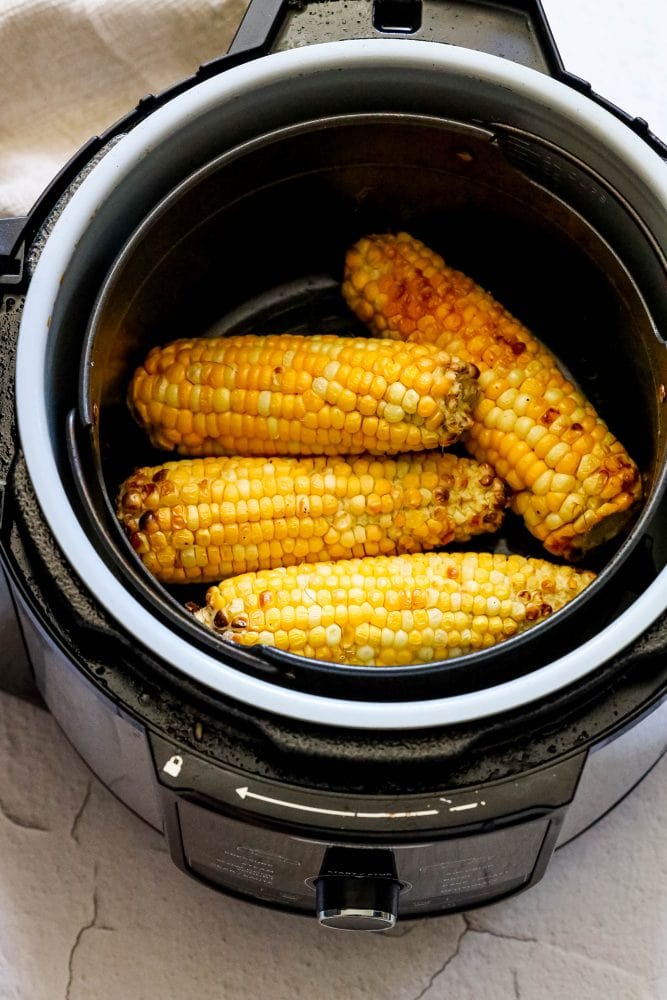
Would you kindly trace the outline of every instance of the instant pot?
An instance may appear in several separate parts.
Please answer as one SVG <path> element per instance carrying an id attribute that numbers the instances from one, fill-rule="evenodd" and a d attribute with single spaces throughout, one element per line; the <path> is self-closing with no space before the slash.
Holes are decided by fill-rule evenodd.
<path id="1" fill-rule="evenodd" d="M 556 847 L 582 832 L 614 805 L 658 761 L 667 744 L 667 502 L 667 280 L 667 150 L 640 119 L 632 120 L 564 71 L 538 0 L 508 3 L 425 0 L 252 0 L 229 53 L 136 109 L 74 156 L 25 219 L 4 220 L 0 226 L 1 552 L 7 587 L 0 592 L 5 653 L 0 680 L 8 691 L 43 700 L 90 768 L 128 807 L 165 834 L 175 864 L 201 882 L 252 901 L 311 915 L 333 928 L 384 929 L 397 919 L 466 909 L 504 898 L 540 880 Z M 145 573 L 113 518 L 115 490 L 135 465 L 161 461 L 131 422 L 124 401 L 128 376 L 150 346 L 181 336 L 235 332 L 359 332 L 338 291 L 345 249 L 364 233 L 412 231 L 486 287 L 559 355 L 643 470 L 644 503 L 628 532 L 587 559 L 597 581 L 563 613 L 495 649 L 421 667 L 370 668 L 311 662 L 276 650 L 233 648 L 200 628 L 184 607 L 192 592 L 163 587 Z M 510 517 L 506 532 L 492 544 L 539 555 Z"/>

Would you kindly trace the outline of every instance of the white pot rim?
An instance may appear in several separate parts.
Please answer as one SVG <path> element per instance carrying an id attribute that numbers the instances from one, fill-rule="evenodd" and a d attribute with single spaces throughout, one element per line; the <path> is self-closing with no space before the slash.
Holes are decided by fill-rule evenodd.
<path id="1" fill-rule="evenodd" d="M 61 279 L 82 235 L 99 207 L 139 159 L 179 129 L 181 123 L 222 101 L 237 100 L 250 90 L 311 74 L 351 67 L 391 65 L 398 72 L 404 69 L 436 71 L 441 68 L 482 79 L 562 110 L 579 126 L 598 136 L 663 206 L 667 204 L 667 169 L 651 148 L 615 117 L 589 99 L 540 73 L 484 53 L 428 42 L 387 39 L 374 39 L 327 43 L 281 52 L 235 67 L 188 90 L 152 113 L 109 151 L 74 194 L 46 242 L 27 294 L 17 351 L 16 400 L 20 436 L 32 484 L 49 526 L 71 565 L 110 614 L 142 645 L 190 678 L 219 693 L 262 710 L 295 719 L 345 728 L 409 730 L 470 721 L 525 706 L 585 677 L 630 644 L 658 618 L 667 604 L 667 568 L 631 606 L 598 634 L 560 658 L 524 676 L 479 691 L 419 701 L 374 702 L 332 698 L 283 688 L 245 673 L 192 646 L 151 615 L 116 579 L 86 536 L 63 487 L 51 444 L 45 395 L 34 388 L 45 384 L 50 320 Z"/>

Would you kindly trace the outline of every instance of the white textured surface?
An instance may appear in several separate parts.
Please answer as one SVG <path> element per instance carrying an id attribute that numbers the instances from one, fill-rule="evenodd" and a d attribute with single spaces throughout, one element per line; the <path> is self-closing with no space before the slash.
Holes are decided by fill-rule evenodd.
<path id="1" fill-rule="evenodd" d="M 465 915 L 400 925 L 392 934 L 362 936 L 322 931 L 312 922 L 259 909 L 212 893 L 180 874 L 169 861 L 162 839 L 129 812 L 92 777 L 47 714 L 7 696 L 0 698 L 0 1000 L 236 1000 L 240 998 L 384 998 L 391 1000 L 663 1000 L 667 994 L 667 761 L 660 764 L 633 794 L 593 830 L 557 854 L 542 884 L 514 900 Z M 243 6 L 238 0 L 84 1 L 97 14 L 86 44 L 72 45 L 71 21 L 83 0 L 1 0 L 0 17 L 4 107 L 0 122 L 0 211 L 25 211 L 57 168 L 91 132 L 100 131 L 144 93 L 179 78 L 219 51 L 223 19 Z M 544 0 L 566 65 L 623 108 L 646 118 L 658 134 L 667 137 L 667 73 L 662 49 L 667 32 L 667 5 L 661 0 Z M 7 101 L 7 81 L 19 73 L 22 105 Z M 64 77 L 70 81 L 64 98 L 52 99 Z M 175 47 L 184 54 L 175 62 L 164 57 Z M 25 127 L 27 114 L 40 129 Z M 40 131 L 41 148 L 30 145 Z M 48 156 L 31 169 L 46 147 Z"/>

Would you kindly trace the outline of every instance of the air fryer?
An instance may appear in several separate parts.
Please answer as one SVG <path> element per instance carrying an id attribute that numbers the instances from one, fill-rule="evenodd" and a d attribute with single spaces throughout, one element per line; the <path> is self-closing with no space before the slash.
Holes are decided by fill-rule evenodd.
<path id="1" fill-rule="evenodd" d="M 250 900 L 313 915 L 331 927 L 382 929 L 405 917 L 458 910 L 505 897 L 539 881 L 557 844 L 581 831 L 612 805 L 664 751 L 665 618 L 665 271 L 664 146 L 564 71 L 538 3 L 483 4 L 476 36 L 467 4 L 360 2 L 357 22 L 336 3 L 292 5 L 253 1 L 228 56 L 136 111 L 74 160 L 20 225 L 7 223 L 2 327 L 5 361 L 1 448 L 4 486 L 1 529 L 3 563 L 30 658 L 30 672 L 6 681 L 27 690 L 31 682 L 86 761 L 128 806 L 166 834 L 175 863 L 194 878 Z M 587 558 L 598 579 L 577 599 L 546 622 L 494 649 L 423 667 L 387 668 L 341 667 L 267 649 L 237 650 L 202 629 L 184 607 L 204 591 L 162 586 L 145 573 L 115 521 L 113 506 L 118 483 L 136 466 L 162 461 L 130 419 L 124 399 L 129 374 L 151 345 L 181 336 L 245 332 L 364 333 L 346 308 L 339 291 L 344 249 L 366 232 L 410 230 L 478 280 L 555 351 L 642 468 L 644 504 L 622 535 Z M 539 556 L 539 545 L 510 517 L 501 537 L 477 543 Z M 629 733 L 645 733 L 636 768 L 605 784 Z M 455 6 L 467 47 L 443 45 L 441 31 Z M 494 54 L 513 38 L 513 63 Z M 17 349 L 16 377 L 7 361 Z"/>

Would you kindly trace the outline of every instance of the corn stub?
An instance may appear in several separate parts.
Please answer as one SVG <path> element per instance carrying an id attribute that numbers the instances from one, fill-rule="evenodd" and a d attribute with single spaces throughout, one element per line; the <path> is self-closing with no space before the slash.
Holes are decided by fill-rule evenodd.
<path id="1" fill-rule="evenodd" d="M 388 454 L 442 447 L 451 444 L 471 423 L 471 410 L 477 397 L 476 368 L 431 345 L 391 343 L 378 339 L 285 335 L 264 337 L 251 335 L 176 341 L 166 346 L 154 348 L 133 376 L 127 397 L 131 410 L 157 447 L 193 456 L 236 454 L 259 455 L 359 454 L 365 452 Z"/>
<path id="2" fill-rule="evenodd" d="M 207 590 L 206 606 L 193 612 L 198 620 L 226 640 L 245 646 L 264 644 L 307 657 L 354 665 L 387 666 L 428 663 L 491 647 L 543 621 L 583 591 L 594 578 L 594 573 L 535 559 L 486 553 L 432 553 L 387 557 L 382 556 L 281 568 L 233 577 Z"/>
<path id="3" fill-rule="evenodd" d="M 470 539 L 474 535 L 499 529 L 510 492 L 489 466 L 450 454 L 412 453 L 392 459 L 361 456 L 355 459 L 211 457 L 176 461 L 137 470 L 120 486 L 116 513 L 133 547 L 149 571 L 163 583 L 213 582 L 230 575 L 305 562 L 420 551 Z"/>
<path id="4" fill-rule="evenodd" d="M 550 553 L 572 559 L 617 534 L 626 523 L 642 492 L 641 476 L 635 463 L 583 394 L 563 375 L 553 354 L 485 291 L 464 274 L 447 266 L 440 256 L 406 233 L 363 238 L 347 254 L 343 293 L 350 307 L 377 335 L 436 345 L 478 366 L 480 395 L 473 414 L 473 424 L 463 440 L 477 460 L 489 462 L 516 492 L 511 506 Z"/>

